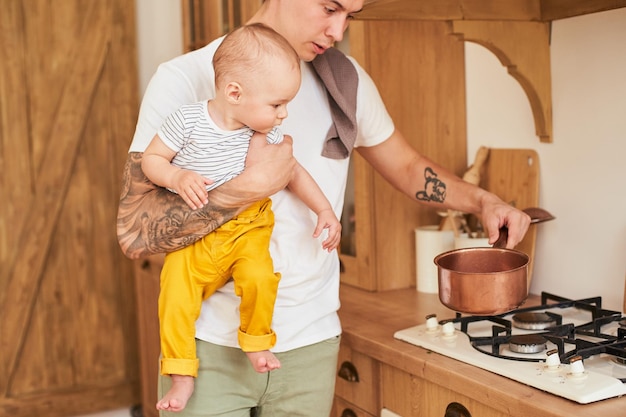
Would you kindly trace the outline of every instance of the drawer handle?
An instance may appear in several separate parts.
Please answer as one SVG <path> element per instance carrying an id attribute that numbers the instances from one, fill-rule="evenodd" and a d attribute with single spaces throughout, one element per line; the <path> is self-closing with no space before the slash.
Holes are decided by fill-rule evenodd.
<path id="1" fill-rule="evenodd" d="M 356 413 L 350 409 L 344 409 L 340 417 L 358 417 Z"/>
<path id="2" fill-rule="evenodd" d="M 467 409 L 467 408 L 462 405 L 461 404 L 456 402 L 452 402 L 447 406 L 446 411 L 444 417 L 472 417 L 470 413 Z"/>
<path id="3" fill-rule="evenodd" d="M 359 382 L 359 378 L 357 370 L 355 366 L 350 362 L 346 361 L 341 364 L 338 374 L 339 377 L 349 382 Z"/>

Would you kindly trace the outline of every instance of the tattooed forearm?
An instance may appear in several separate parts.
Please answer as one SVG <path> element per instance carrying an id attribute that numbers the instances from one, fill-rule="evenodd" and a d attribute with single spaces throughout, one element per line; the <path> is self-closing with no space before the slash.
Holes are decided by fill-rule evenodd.
<path id="1" fill-rule="evenodd" d="M 131 259 L 135 259 L 158 253 L 168 252 L 180 249 L 198 240 L 232 218 L 238 210 L 233 208 L 224 209 L 210 204 L 199 210 L 191 210 L 181 197 L 153 184 L 146 178 L 141 169 L 141 153 L 130 153 L 124 168 L 123 182 L 117 217 L 117 235 L 120 246 L 124 254 Z"/>
<path id="2" fill-rule="evenodd" d="M 415 196 L 417 200 L 434 202 L 443 203 L 446 197 L 446 184 L 437 178 L 437 174 L 429 167 L 427 167 L 424 172 L 425 181 L 424 190 L 418 191 Z"/>

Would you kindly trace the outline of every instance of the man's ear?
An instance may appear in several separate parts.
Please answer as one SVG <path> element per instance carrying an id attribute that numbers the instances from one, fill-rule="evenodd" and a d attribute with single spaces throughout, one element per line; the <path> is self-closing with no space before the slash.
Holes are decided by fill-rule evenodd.
<path id="1" fill-rule="evenodd" d="M 227 100 L 232 104 L 238 104 L 241 98 L 242 92 L 242 88 L 240 84 L 236 82 L 229 82 L 225 87 L 225 93 Z"/>

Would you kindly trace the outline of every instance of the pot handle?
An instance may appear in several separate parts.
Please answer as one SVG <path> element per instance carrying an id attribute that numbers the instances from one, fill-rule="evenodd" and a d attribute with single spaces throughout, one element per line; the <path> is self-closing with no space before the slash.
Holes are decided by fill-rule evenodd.
<path id="1" fill-rule="evenodd" d="M 494 242 L 493 247 L 496 248 L 505 248 L 508 238 L 508 229 L 505 225 L 499 229 L 499 236 L 496 242 Z"/>

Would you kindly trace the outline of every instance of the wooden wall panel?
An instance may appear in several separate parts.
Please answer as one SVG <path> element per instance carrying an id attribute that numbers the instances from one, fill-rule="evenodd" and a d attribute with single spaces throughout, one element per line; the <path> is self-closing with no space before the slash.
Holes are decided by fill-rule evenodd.
<path id="1" fill-rule="evenodd" d="M 0 416 L 67 416 L 135 405 L 139 400 L 138 353 L 134 287 L 132 263 L 121 254 L 115 234 L 115 223 L 123 166 L 138 112 L 138 88 L 136 63 L 134 3 L 123 0 L 66 0 L 60 3 L 41 0 L 4 0 L 0 21 L 0 58 L 6 63 L 0 76 L 0 101 L 1 119 L 2 206 L 0 214 L 0 298 Z"/>
<path id="2" fill-rule="evenodd" d="M 18 1 L 7 1 L 3 3 L 0 18 L 0 58 L 2 64 L 0 72 L 0 169 L 0 197 L 3 204 L 0 204 L 0 264 L 5 268 L 15 249 L 15 241 L 12 232 L 23 222 L 23 214 L 31 196 L 32 178 L 33 170 L 30 159 L 29 130 L 28 119 L 23 115 L 27 114 L 28 99 L 21 92 L 26 80 L 26 56 L 23 46 L 25 42 L 25 31 L 20 22 L 22 11 Z M 2 302 L 6 292 L 7 274 L 0 272 L 0 302 Z"/>
<path id="3" fill-rule="evenodd" d="M 415 149 L 457 174 L 461 176 L 467 167 L 464 59 L 464 45 L 451 34 L 451 25 L 447 22 L 409 20 L 401 21 L 372 20 L 368 21 L 354 21 L 350 28 L 350 52 L 368 72 L 376 84 L 396 127 Z M 416 273 L 414 229 L 418 226 L 437 223 L 441 220 L 434 211 L 416 203 L 395 189 L 360 158 L 355 158 L 355 210 L 357 219 L 357 258 L 364 257 L 370 274 L 374 274 L 377 284 L 363 287 L 368 289 L 387 290 L 414 286 Z M 374 242 L 369 250 L 358 242 Z M 360 200 L 363 195 L 367 196 L 367 201 Z M 365 226 L 362 220 L 368 216 Z"/>

